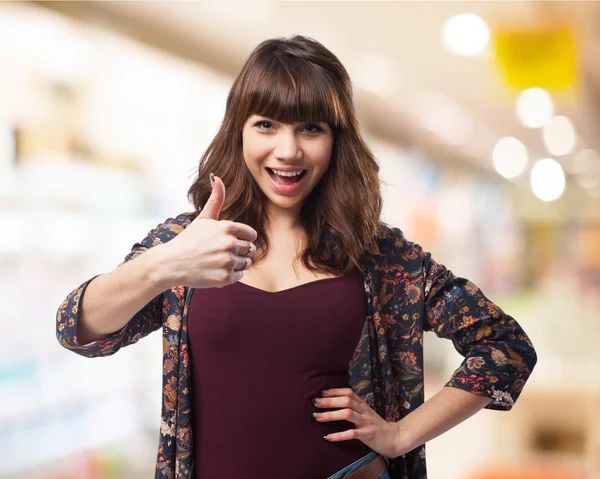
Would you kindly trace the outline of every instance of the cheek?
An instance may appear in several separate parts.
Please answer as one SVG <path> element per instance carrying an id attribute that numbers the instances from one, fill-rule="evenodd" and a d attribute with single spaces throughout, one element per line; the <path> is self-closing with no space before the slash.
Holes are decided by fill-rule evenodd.
<path id="1" fill-rule="evenodd" d="M 313 155 L 315 168 L 322 172 L 324 172 L 328 167 L 331 161 L 331 151 L 327 150 L 323 151 L 322 149 L 318 151 Z"/>
<path id="2" fill-rule="evenodd" d="M 242 153 L 244 161 L 249 170 L 253 171 L 256 167 L 256 163 L 255 158 L 256 158 L 256 154 L 253 149 L 251 141 L 244 140 L 242 148 Z"/>
<path id="3" fill-rule="evenodd" d="M 246 139 L 244 139 L 243 148 L 242 148 L 244 159 L 249 168 L 257 168 L 262 160 L 263 161 L 268 152 L 268 149 L 264 143 L 259 141 L 253 140 L 251 136 Z"/>
<path id="4" fill-rule="evenodd" d="M 324 139 L 323 142 L 315 143 L 311 149 L 310 155 L 314 160 L 314 164 L 316 168 L 321 169 L 327 169 L 331 159 L 332 151 L 332 143 L 331 139 Z"/>

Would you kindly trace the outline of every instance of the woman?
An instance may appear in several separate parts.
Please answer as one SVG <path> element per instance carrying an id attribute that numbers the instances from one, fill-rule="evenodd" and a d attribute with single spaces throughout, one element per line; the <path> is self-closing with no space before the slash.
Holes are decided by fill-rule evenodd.
<path id="1" fill-rule="evenodd" d="M 494 304 L 470 281 L 456 276 L 396 229 L 380 221 L 381 205 L 377 163 L 361 137 L 354 111 L 350 78 L 339 60 L 321 44 L 305 36 L 266 40 L 253 51 L 232 85 L 222 126 L 200 161 L 197 178 L 188 193 L 196 211 L 165 220 L 138 243 L 114 271 L 88 279 L 65 298 L 57 313 L 57 337 L 63 346 L 86 357 L 107 356 L 163 327 L 163 403 L 156 478 L 251 478 L 363 478 L 426 479 L 425 443 L 482 409 L 511 410 L 537 360 L 535 349 L 519 324 Z M 428 330 L 451 341 L 464 360 L 440 392 L 424 403 L 422 334 Z"/>

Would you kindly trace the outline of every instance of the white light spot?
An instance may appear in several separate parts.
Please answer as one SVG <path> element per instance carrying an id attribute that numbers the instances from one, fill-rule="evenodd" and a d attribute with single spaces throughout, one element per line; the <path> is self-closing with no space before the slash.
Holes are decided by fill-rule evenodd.
<path id="1" fill-rule="evenodd" d="M 547 148 L 550 153 L 557 156 L 565 155 L 572 151 L 575 145 L 576 139 L 575 130 L 571 121 L 566 116 L 554 116 L 543 126 L 543 138 Z"/>
<path id="2" fill-rule="evenodd" d="M 552 99 L 547 91 L 541 88 L 530 88 L 521 93 L 517 101 L 517 112 L 520 120 L 524 126 L 531 128 L 538 128 L 543 126 L 554 114 L 554 105 Z"/>
<path id="3" fill-rule="evenodd" d="M 504 177 L 509 179 L 514 178 L 520 175 L 526 167 L 528 159 L 528 154 L 524 144 L 514 137 L 505 137 L 498 141 L 493 151 L 492 156 L 494 166 L 497 172 Z"/>
<path id="4" fill-rule="evenodd" d="M 537 161 L 531 171 L 530 182 L 534 195 L 543 201 L 549 202 L 558 199 L 563 193 L 565 186 L 565 178 L 563 170 L 560 164 L 554 159 L 548 158 Z"/>
<path id="5" fill-rule="evenodd" d="M 445 46 L 451 53 L 464 56 L 473 55 L 484 51 L 489 42 L 490 36 L 490 32 L 488 26 L 482 18 L 472 13 L 466 13 L 453 16 L 447 20 L 443 28 L 442 35 L 442 41 Z"/>

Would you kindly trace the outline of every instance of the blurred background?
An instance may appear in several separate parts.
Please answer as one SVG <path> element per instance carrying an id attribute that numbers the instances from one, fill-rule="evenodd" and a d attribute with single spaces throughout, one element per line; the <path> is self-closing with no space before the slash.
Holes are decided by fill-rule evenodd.
<path id="1" fill-rule="evenodd" d="M 361 129 L 380 164 L 384 198 L 384 221 L 399 228 L 457 274 L 469 278 L 523 326 L 535 345 L 540 360 L 511 412 L 485 410 L 427 444 L 427 462 L 430 479 L 600 478 L 600 134 L 600 5 L 596 2 L 212 2 L 0 2 L 0 291 L 2 296 L 0 354 L 0 478 L 40 479 L 153 478 L 161 404 L 161 336 L 157 332 L 111 357 L 89 360 L 61 348 L 55 338 L 55 314 L 65 295 L 91 276 L 114 269 L 137 241 L 158 223 L 192 208 L 185 197 L 198 161 L 221 123 L 228 89 L 247 56 L 264 39 L 296 33 L 311 36 L 333 51 L 350 71 Z M 463 360 L 448 341 L 425 334 L 426 400 L 436 393 Z"/>

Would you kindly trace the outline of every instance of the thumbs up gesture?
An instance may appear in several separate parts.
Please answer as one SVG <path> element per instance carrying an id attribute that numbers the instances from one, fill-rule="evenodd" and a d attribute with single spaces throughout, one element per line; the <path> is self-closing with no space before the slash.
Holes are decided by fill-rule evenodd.
<path id="1" fill-rule="evenodd" d="M 169 276 L 176 280 L 176 284 L 197 288 L 221 287 L 239 281 L 243 276 L 244 270 L 250 268 L 256 249 L 252 243 L 257 239 L 257 231 L 246 224 L 225 220 L 219 220 L 219 215 L 225 199 L 225 187 L 221 179 L 211 174 L 212 193 L 200 213 L 185 229 L 169 242 L 163 244 L 163 261 L 169 272 Z"/>

